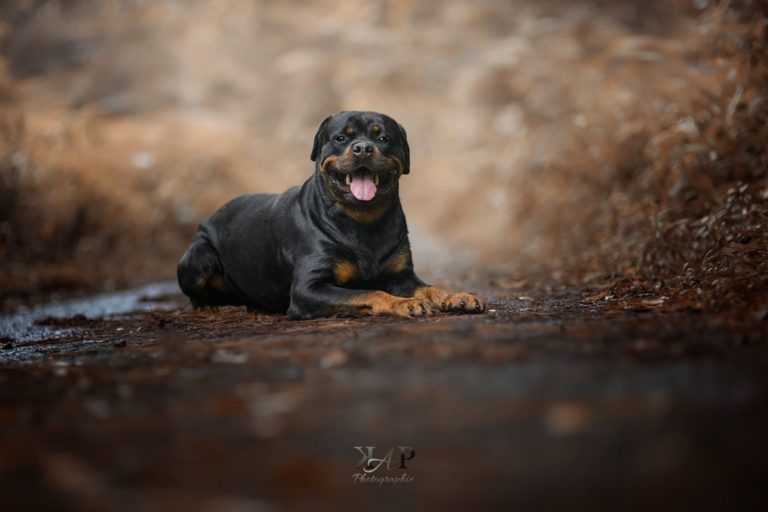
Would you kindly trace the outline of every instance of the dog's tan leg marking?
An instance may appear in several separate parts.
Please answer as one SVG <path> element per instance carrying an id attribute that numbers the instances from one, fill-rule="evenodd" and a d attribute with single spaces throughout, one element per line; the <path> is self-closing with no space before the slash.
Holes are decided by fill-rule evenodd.
<path id="1" fill-rule="evenodd" d="M 335 283 L 340 286 L 353 281 L 359 276 L 359 271 L 356 265 L 351 261 L 344 259 L 336 260 L 333 270 Z"/>
<path id="2" fill-rule="evenodd" d="M 362 292 L 344 304 L 352 307 L 352 312 L 357 314 L 374 316 L 389 315 L 404 317 L 415 317 L 426 316 L 438 312 L 438 308 L 424 299 L 399 297 L 380 291 Z"/>

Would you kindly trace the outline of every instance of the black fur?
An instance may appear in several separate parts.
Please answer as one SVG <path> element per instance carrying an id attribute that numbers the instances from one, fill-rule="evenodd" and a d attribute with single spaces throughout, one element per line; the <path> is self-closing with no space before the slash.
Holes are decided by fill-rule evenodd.
<path id="1" fill-rule="evenodd" d="M 390 117 L 373 112 L 342 112 L 327 118 L 321 123 L 314 140 L 311 159 L 316 162 L 314 174 L 302 186 L 292 188 L 282 194 L 248 194 L 230 201 L 200 225 L 191 245 L 178 264 L 179 285 L 195 306 L 233 304 L 271 312 L 286 312 L 292 318 L 308 318 L 338 314 L 356 314 L 355 297 L 368 290 L 381 290 L 400 297 L 411 297 L 417 288 L 426 285 L 414 275 L 405 218 L 398 195 L 399 175 L 409 173 L 410 158 L 406 131 Z M 380 173 L 381 185 L 375 198 L 368 202 L 357 201 L 344 186 L 345 173 L 356 172 L 362 165 Z M 353 262 L 357 270 L 355 278 L 340 285 L 333 270 L 340 260 Z M 353 156 L 349 146 L 359 142 L 375 144 L 374 155 L 367 160 Z M 390 264 L 397 254 L 405 261 L 394 270 Z M 339 163 L 323 169 L 322 164 L 328 159 Z M 335 140 L 344 136 L 350 140 Z"/>

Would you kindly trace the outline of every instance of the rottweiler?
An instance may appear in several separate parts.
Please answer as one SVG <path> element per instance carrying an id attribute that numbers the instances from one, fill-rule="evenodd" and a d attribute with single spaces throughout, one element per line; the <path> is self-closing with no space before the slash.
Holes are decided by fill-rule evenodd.
<path id="1" fill-rule="evenodd" d="M 413 317 L 442 312 L 481 313 L 485 308 L 484 301 L 467 292 L 451 293 L 426 284 L 415 276 L 405 217 L 399 198 L 399 179 L 410 172 L 410 152 L 405 130 L 393 119 L 377 112 L 345 111 L 323 119 L 315 136 L 310 159 L 315 162 L 315 172 L 304 184 L 280 194 L 257 193 L 240 196 L 227 203 L 199 226 L 190 246 L 179 262 L 177 270 L 179 284 L 194 306 L 244 305 L 250 309 L 286 314 L 293 320 L 328 316 L 389 315 Z"/>

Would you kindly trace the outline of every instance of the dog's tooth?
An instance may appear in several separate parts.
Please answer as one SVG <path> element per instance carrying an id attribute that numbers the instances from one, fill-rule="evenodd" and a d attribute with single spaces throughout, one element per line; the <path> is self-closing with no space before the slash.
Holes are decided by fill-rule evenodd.
<path id="1" fill-rule="evenodd" d="M 346 174 L 345 176 L 346 184 L 349 185 L 351 184 L 352 180 L 352 178 L 350 174 Z"/>
<path id="2" fill-rule="evenodd" d="M 379 185 L 379 181 L 380 179 L 378 175 L 374 175 L 373 178 L 374 183 L 377 187 Z"/>

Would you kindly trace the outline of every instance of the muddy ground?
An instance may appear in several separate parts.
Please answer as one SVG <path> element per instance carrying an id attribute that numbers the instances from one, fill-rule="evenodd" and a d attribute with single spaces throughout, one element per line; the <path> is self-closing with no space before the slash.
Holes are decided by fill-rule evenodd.
<path id="1" fill-rule="evenodd" d="M 193 311 L 171 282 L 126 292 L 45 306 L 0 320 L 4 335 L 0 367 L 0 491 L 12 509 L 168 510 L 401 509 L 418 510 L 488 508 L 561 510 L 618 507 L 623 510 L 673 509 L 742 510 L 764 504 L 768 417 L 768 359 L 765 315 L 708 314 L 665 306 L 665 297 L 648 296 L 629 301 L 617 300 L 599 289 L 545 290 L 478 278 L 469 284 L 490 299 L 489 312 L 474 316 L 439 315 L 428 319 L 328 319 L 293 322 L 280 315 L 264 315 L 237 308 Z M 360 456 L 354 446 L 376 446 L 374 455 L 382 458 L 391 447 L 408 446 L 416 450 L 406 469 L 380 467 L 375 476 L 412 476 L 411 483 L 354 483 Z"/>

